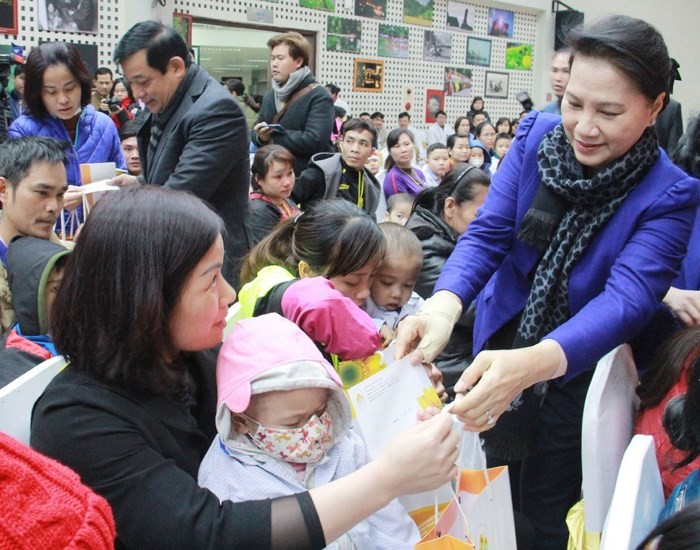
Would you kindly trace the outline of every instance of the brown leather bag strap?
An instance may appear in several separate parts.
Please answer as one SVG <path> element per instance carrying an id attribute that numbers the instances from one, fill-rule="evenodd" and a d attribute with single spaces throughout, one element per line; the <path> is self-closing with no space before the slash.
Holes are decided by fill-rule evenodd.
<path id="1" fill-rule="evenodd" d="M 317 82 L 315 82 L 310 84 L 304 88 L 295 93 L 284 106 L 280 111 L 278 111 L 272 119 L 272 124 L 275 124 L 279 120 L 289 107 L 291 107 L 293 104 L 319 85 Z"/>

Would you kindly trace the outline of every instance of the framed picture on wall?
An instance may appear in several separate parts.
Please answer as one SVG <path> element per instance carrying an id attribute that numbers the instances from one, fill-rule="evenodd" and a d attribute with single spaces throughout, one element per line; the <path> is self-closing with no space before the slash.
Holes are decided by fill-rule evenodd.
<path id="1" fill-rule="evenodd" d="M 532 62 L 533 44 L 527 44 L 507 42 L 506 54 L 505 69 L 526 70 L 532 70 Z"/>
<path id="2" fill-rule="evenodd" d="M 418 25 L 432 27 L 433 21 L 433 0 L 404 0 L 403 11 L 403 23 Z"/>
<path id="3" fill-rule="evenodd" d="M 466 63 L 469 65 L 475 65 L 489 67 L 491 60 L 491 50 L 492 44 L 491 40 L 478 38 L 469 36 L 467 44 Z"/>
<path id="4" fill-rule="evenodd" d="M 484 96 L 488 98 L 506 99 L 508 97 L 509 75 L 505 73 L 486 71 L 485 74 L 485 91 Z"/>
<path id="5" fill-rule="evenodd" d="M 192 34 L 193 16 L 189 14 L 177 13 L 173 13 L 172 26 L 185 41 L 188 46 L 191 46 Z"/>
<path id="6" fill-rule="evenodd" d="M 423 60 L 443 62 L 449 63 L 451 55 L 452 41 L 452 34 L 447 32 L 433 31 L 424 31 L 424 35 Z"/>
<path id="7" fill-rule="evenodd" d="M 488 35 L 496 37 L 503 37 L 512 38 L 513 34 L 514 18 L 514 12 L 512 11 L 489 8 L 488 15 Z"/>
<path id="8" fill-rule="evenodd" d="M 405 58 L 409 58 L 409 28 L 401 26 L 384 24 L 380 23 L 378 27 L 378 55 L 382 57 Z"/>
<path id="9" fill-rule="evenodd" d="M 39 29 L 66 32 L 81 32 L 93 34 L 97 34 L 98 26 L 98 11 L 97 0 L 84 0 L 77 2 L 70 0 L 38 0 L 37 5 Z M 9 0 L 0 0 L 3 4 Z M 14 0 L 15 5 L 18 0 Z"/>
<path id="10" fill-rule="evenodd" d="M 444 112 L 445 102 L 445 94 L 444 90 L 432 89 L 428 89 L 426 92 L 426 102 L 425 123 L 432 123 L 436 122 L 437 112 L 443 110 Z"/>
<path id="11" fill-rule="evenodd" d="M 459 2 L 455 2 L 448 0 L 447 5 L 447 19 L 446 28 L 451 31 L 466 32 L 474 32 L 475 16 L 476 8 L 472 5 Z"/>
<path id="12" fill-rule="evenodd" d="M 445 67 L 444 76 L 444 90 L 446 96 L 454 96 L 467 97 L 471 96 L 472 90 L 472 73 L 471 69 L 465 68 Z"/>
<path id="13" fill-rule="evenodd" d="M 18 0 L 0 0 L 0 34 L 18 34 L 18 18 L 17 14 L 18 8 Z"/>
<path id="14" fill-rule="evenodd" d="M 299 0 L 299 6 L 301 7 L 314 9 L 326 11 L 335 12 L 335 0 Z"/>
<path id="15" fill-rule="evenodd" d="M 368 92 L 380 92 L 383 90 L 384 70 L 384 61 L 361 59 L 354 59 L 353 87 L 353 91 Z"/>
<path id="16" fill-rule="evenodd" d="M 329 51 L 339 51 L 359 54 L 361 41 L 361 21 L 333 16 L 328 16 L 327 21 L 326 49 Z"/>
<path id="17" fill-rule="evenodd" d="M 386 20 L 387 4 L 387 0 L 355 0 L 355 15 L 358 16 Z"/>

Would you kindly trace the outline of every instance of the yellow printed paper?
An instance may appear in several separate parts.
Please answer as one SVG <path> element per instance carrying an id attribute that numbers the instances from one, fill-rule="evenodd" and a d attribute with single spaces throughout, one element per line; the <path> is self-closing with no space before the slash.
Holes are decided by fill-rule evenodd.
<path id="1" fill-rule="evenodd" d="M 424 368 L 412 365 L 407 357 L 398 361 L 392 361 L 386 366 L 377 370 L 367 378 L 356 383 L 347 389 L 347 394 L 356 415 L 356 420 L 364 437 L 370 454 L 373 458 L 377 456 L 391 439 L 402 430 L 409 428 L 417 423 L 417 411 L 432 406 L 440 406 L 440 400 Z M 383 361 L 378 364 L 388 363 L 387 358 L 393 358 L 393 345 L 383 352 Z M 373 359 L 372 368 L 376 369 L 378 363 Z"/>

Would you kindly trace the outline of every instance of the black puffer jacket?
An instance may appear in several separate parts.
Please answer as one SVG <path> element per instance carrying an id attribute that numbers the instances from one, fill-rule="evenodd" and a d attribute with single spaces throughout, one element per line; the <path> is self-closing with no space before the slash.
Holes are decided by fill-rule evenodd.
<path id="1" fill-rule="evenodd" d="M 448 258 L 454 249 L 457 241 L 458 235 L 451 229 L 447 223 L 427 209 L 419 206 L 408 220 L 406 227 L 412 230 L 421 242 L 423 253 L 423 265 L 414 290 L 425 299 L 431 296 L 438 278 Z M 436 360 L 435 364 L 443 373 L 445 386 L 452 397 L 454 393 L 453 388 L 462 373 L 471 362 L 473 358 L 472 351 L 473 331 L 475 312 L 472 304 L 457 322 L 446 347 Z"/>

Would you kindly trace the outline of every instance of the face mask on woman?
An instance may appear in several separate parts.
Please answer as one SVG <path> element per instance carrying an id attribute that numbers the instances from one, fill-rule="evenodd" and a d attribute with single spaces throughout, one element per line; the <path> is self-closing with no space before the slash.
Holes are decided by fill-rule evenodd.
<path id="1" fill-rule="evenodd" d="M 468 162 L 477 168 L 479 168 L 484 164 L 484 160 L 483 158 L 471 157 Z"/>

